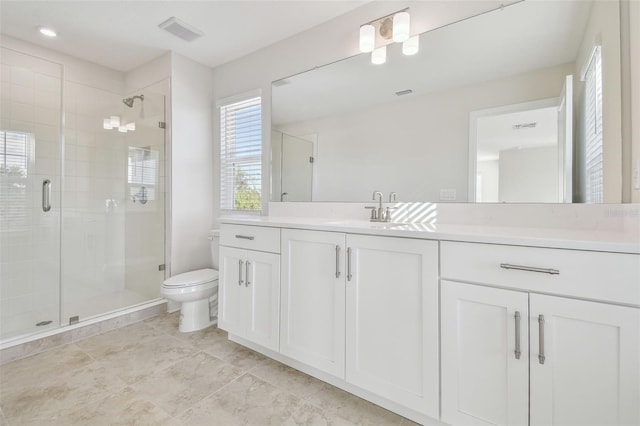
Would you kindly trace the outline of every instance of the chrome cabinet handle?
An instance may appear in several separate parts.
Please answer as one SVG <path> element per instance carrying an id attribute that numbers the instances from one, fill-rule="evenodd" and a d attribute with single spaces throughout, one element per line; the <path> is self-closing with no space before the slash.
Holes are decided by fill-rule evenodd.
<path id="1" fill-rule="evenodd" d="M 235 238 L 242 239 L 250 240 L 254 240 L 256 238 L 253 236 L 239 235 L 235 235 Z"/>
<path id="2" fill-rule="evenodd" d="M 239 260 L 239 272 L 238 285 L 240 286 L 242 285 L 244 281 L 242 279 L 242 269 L 243 261 L 241 260 Z"/>
<path id="3" fill-rule="evenodd" d="M 251 284 L 249 279 L 250 275 L 249 269 L 251 263 L 248 261 L 246 261 L 245 264 L 245 286 L 247 287 Z"/>
<path id="4" fill-rule="evenodd" d="M 339 278 L 341 274 L 340 269 L 340 246 L 338 245 L 335 246 L 336 258 L 336 262 L 335 277 L 338 278 Z"/>
<path id="5" fill-rule="evenodd" d="M 545 355 L 544 346 L 544 324 L 545 322 L 544 315 L 539 315 L 538 319 L 539 327 L 539 352 L 538 359 L 540 364 L 544 364 L 546 359 Z"/>
<path id="6" fill-rule="evenodd" d="M 49 212 L 51 209 L 51 181 L 48 179 L 44 179 L 42 185 L 42 208 L 44 212 Z"/>
<path id="7" fill-rule="evenodd" d="M 515 351 L 514 351 L 516 359 L 520 359 L 521 355 L 520 336 L 520 327 L 521 315 L 519 311 L 516 311 L 515 314 Z"/>
<path id="8" fill-rule="evenodd" d="M 347 248 L 347 280 L 350 281 L 351 281 L 352 277 L 351 270 L 351 247 Z"/>
<path id="9" fill-rule="evenodd" d="M 545 273 L 553 275 L 559 275 L 559 270 L 553 269 L 541 268 L 510 264 L 502 263 L 499 268 L 510 270 L 510 269 L 515 270 L 529 271 L 530 272 Z"/>

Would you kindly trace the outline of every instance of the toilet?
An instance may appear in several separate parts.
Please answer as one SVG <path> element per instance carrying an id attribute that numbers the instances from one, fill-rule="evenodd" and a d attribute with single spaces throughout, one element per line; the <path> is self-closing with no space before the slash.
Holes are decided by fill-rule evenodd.
<path id="1" fill-rule="evenodd" d="M 219 230 L 211 230 L 209 237 L 211 243 L 212 269 L 200 269 L 176 275 L 164 281 L 160 292 L 164 298 L 181 303 L 179 328 L 179 332 L 190 332 L 200 330 L 215 324 L 217 320 L 218 256 Z"/>

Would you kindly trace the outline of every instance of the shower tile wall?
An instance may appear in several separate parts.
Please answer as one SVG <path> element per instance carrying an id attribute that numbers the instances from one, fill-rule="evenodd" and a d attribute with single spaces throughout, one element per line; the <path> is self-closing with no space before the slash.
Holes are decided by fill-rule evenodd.
<path id="1" fill-rule="evenodd" d="M 0 334 L 3 338 L 34 331 L 57 327 L 59 323 L 59 291 L 60 143 L 61 66 L 56 64 L 2 48 L 1 53 L 0 127 L 2 137 L 13 140 L 0 148 L 0 223 Z M 42 209 L 42 194 L 41 187 L 43 179 L 52 179 L 52 209 L 45 214 Z M 51 325 L 36 328 L 36 322 L 51 320 Z"/>
<path id="2" fill-rule="evenodd" d="M 66 82 L 64 93 L 65 127 L 65 155 L 64 204 L 62 236 L 63 255 L 62 260 L 62 324 L 68 323 L 70 317 L 79 316 L 81 320 L 122 307 L 118 300 L 125 288 L 124 256 L 125 240 L 125 194 L 127 154 L 125 135 L 116 129 L 103 129 L 103 120 L 113 115 L 121 115 L 122 96 L 81 84 Z"/>

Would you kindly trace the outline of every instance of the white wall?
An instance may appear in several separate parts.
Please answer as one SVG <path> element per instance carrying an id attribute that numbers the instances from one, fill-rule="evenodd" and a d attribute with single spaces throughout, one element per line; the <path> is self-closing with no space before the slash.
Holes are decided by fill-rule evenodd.
<path id="1" fill-rule="evenodd" d="M 631 119 L 632 127 L 631 131 L 632 137 L 631 158 L 631 173 L 632 177 L 631 188 L 631 201 L 635 203 L 640 203 L 640 77 L 640 37 L 640 1 L 630 1 L 629 17 L 630 39 L 630 44 L 629 49 L 631 53 L 630 63 L 631 69 L 630 75 L 631 77 Z"/>
<path id="2" fill-rule="evenodd" d="M 171 275 L 199 268 L 211 267 L 210 243 L 207 237 L 212 226 L 214 183 L 213 148 L 213 73 L 211 69 L 180 55 L 172 54 L 171 69 L 172 136 L 171 145 L 172 176 L 171 183 Z"/>
<path id="3" fill-rule="evenodd" d="M 279 129 L 291 135 L 318 134 L 317 156 L 315 164 L 317 174 L 313 197 L 313 201 L 367 201 L 375 189 L 386 193 L 395 191 L 401 201 L 438 201 L 441 189 L 456 189 L 459 201 L 466 201 L 468 181 L 468 159 L 469 115 L 471 111 L 556 97 L 561 91 L 565 75 L 573 73 L 574 64 L 566 64 L 485 83 L 413 97 L 407 96 L 404 100 L 348 114 L 284 126 Z"/>
<path id="4" fill-rule="evenodd" d="M 481 191 L 481 202 L 499 202 L 499 167 L 498 160 L 489 160 L 485 161 L 477 161 L 477 173 L 481 175 L 482 182 Z"/>

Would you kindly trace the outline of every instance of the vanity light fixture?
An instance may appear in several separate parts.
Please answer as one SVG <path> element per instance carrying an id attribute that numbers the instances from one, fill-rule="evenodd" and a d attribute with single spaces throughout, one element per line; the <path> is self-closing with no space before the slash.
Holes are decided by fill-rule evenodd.
<path id="1" fill-rule="evenodd" d="M 419 36 L 417 35 L 412 37 L 410 31 L 410 22 L 409 7 L 364 24 L 360 26 L 359 43 L 359 47 L 360 51 L 365 53 L 372 52 L 371 61 L 374 64 L 382 64 L 386 62 L 386 46 L 394 42 L 403 43 L 402 53 L 406 55 L 413 55 L 417 53 L 419 49 Z"/>

